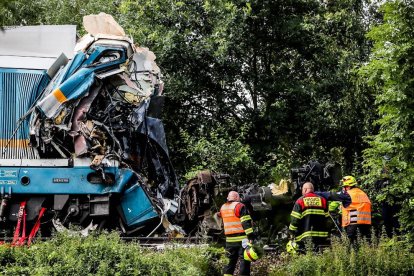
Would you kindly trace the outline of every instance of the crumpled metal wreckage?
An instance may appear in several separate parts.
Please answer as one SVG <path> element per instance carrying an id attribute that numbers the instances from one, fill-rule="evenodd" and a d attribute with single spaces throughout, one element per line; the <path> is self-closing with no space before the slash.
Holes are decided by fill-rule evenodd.
<path id="1" fill-rule="evenodd" d="M 12 244 L 19 245 L 31 242 L 40 228 L 44 236 L 55 230 L 86 235 L 93 229 L 119 229 L 125 236 L 206 236 L 222 232 L 220 219 L 215 214 L 228 191 L 238 188 L 231 187 L 228 175 L 203 171 L 181 188 L 170 160 L 164 129 L 160 116 L 164 99 L 162 74 L 155 61 L 155 56 L 149 49 L 137 47 L 110 15 L 102 13 L 84 17 L 84 28 L 89 33 L 75 43 L 76 31 L 75 26 L 36 26 L 5 28 L 5 32 L 0 33 L 0 123 L 3 130 L 0 134 L 0 229 L 4 236 L 13 236 Z M 238 190 L 250 203 L 252 208 L 259 211 L 272 209 L 269 202 L 272 194 L 276 196 L 287 193 L 287 185 L 279 189 L 248 185 Z"/>
<path id="2" fill-rule="evenodd" d="M 163 86 L 162 75 L 155 61 L 155 55 L 146 48 L 137 47 L 110 15 L 102 14 L 84 17 L 84 27 L 89 33 L 78 41 L 73 55 L 68 49 L 75 36 L 74 26 L 40 26 L 8 28 L 0 36 L 0 82 L 0 119 L 3 131 L 0 138 L 1 156 L 0 163 L 1 229 L 7 235 L 14 231 L 13 244 L 20 244 L 32 239 L 39 228 L 43 228 L 43 234 L 51 231 L 52 227 L 58 231 L 67 231 L 70 224 L 79 227 L 81 235 L 86 235 L 90 230 L 104 228 L 120 229 L 124 235 L 152 236 L 157 235 L 180 236 L 197 234 L 203 218 L 203 212 L 210 208 L 207 194 L 202 195 L 190 193 L 187 185 L 180 189 L 169 155 L 163 124 L 160 118 L 163 102 Z M 219 175 L 209 173 L 209 183 L 200 183 L 196 181 L 198 194 L 204 187 L 214 186 L 221 181 Z M 31 236 L 26 236 L 32 227 Z M 28 43 L 34 47 L 28 49 Z"/>

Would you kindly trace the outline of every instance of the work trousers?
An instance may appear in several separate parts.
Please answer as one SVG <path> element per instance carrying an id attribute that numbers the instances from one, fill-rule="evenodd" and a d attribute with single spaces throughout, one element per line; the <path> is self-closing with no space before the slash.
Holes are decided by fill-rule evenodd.
<path id="1" fill-rule="evenodd" d="M 236 242 L 232 243 L 226 243 L 226 254 L 229 260 L 228 266 L 227 264 L 224 268 L 224 269 L 223 273 L 229 275 L 233 275 L 234 272 L 239 258 L 241 259 L 240 266 L 240 271 L 239 275 L 250 275 L 250 267 L 251 263 L 248 261 L 244 260 L 243 253 L 244 253 L 244 249 L 241 242 Z"/>
<path id="2" fill-rule="evenodd" d="M 402 207 L 396 204 L 395 205 L 391 205 L 386 202 L 385 201 L 382 205 L 382 215 L 384 222 L 385 229 L 388 237 L 391 238 L 393 237 L 394 233 L 398 235 L 400 234 L 399 231 L 400 226 L 399 224 L 398 217 L 395 215 L 398 214 Z"/>
<path id="3" fill-rule="evenodd" d="M 365 224 L 352 224 L 354 225 L 349 225 L 345 227 L 345 231 L 347 235 L 351 242 L 351 243 L 355 243 L 355 240 L 356 242 L 358 235 L 358 231 L 361 236 L 361 237 L 366 239 L 369 241 L 370 241 L 371 235 L 371 225 Z"/>

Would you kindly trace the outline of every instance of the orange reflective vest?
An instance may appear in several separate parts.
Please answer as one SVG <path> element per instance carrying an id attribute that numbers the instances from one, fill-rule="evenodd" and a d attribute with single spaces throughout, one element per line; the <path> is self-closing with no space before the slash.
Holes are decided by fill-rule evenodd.
<path id="1" fill-rule="evenodd" d="M 245 233 L 240 218 L 236 216 L 235 211 L 235 207 L 241 202 L 230 202 L 223 204 L 223 205 L 220 210 L 221 216 L 223 220 L 224 228 L 225 235 L 238 234 L 238 233 L 243 234 Z"/>
<path id="2" fill-rule="evenodd" d="M 365 192 L 358 188 L 354 188 L 347 191 L 351 198 L 351 203 L 347 208 L 342 207 L 342 226 L 345 227 L 351 224 L 371 224 L 371 203 L 368 197 Z"/>

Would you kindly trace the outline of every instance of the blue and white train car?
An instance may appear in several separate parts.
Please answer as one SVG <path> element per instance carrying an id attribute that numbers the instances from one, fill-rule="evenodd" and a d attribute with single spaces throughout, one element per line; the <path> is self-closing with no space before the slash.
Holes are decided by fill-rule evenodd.
<path id="1" fill-rule="evenodd" d="M 71 225 L 77 225 L 85 231 L 99 227 L 117 228 L 127 234 L 139 231 L 145 234 L 152 234 L 155 226 L 170 224 L 177 212 L 178 183 L 169 158 L 162 121 L 158 118 L 163 101 L 161 73 L 155 62 L 155 56 L 148 49 L 136 47 L 130 39 L 123 35 L 99 33 L 89 34 L 76 43 L 76 26 L 29 26 L 25 27 L 8 28 L 0 34 L 0 188 L 1 205 L 0 209 L 1 229 L 5 235 L 13 235 L 13 243 L 22 243 L 33 238 L 39 227 L 54 227 L 58 230 L 66 229 Z"/>

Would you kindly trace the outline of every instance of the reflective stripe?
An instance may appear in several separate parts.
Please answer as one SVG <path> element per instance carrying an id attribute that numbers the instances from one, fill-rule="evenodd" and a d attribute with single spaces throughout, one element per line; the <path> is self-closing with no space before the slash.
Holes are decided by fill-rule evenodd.
<path id="1" fill-rule="evenodd" d="M 249 229 L 245 229 L 245 232 L 247 235 L 253 233 L 253 228 L 247 228 Z"/>
<path id="2" fill-rule="evenodd" d="M 365 192 L 358 188 L 354 188 L 347 191 L 351 198 L 351 204 L 345 208 L 342 205 L 342 226 L 345 227 L 349 225 L 350 223 L 355 224 L 371 224 L 371 203 L 368 197 Z"/>
<path id="3" fill-rule="evenodd" d="M 225 221 L 224 226 L 231 226 L 238 225 L 241 223 L 239 222 L 226 222 Z"/>
<path id="4" fill-rule="evenodd" d="M 356 214 L 367 215 L 371 216 L 371 212 L 365 212 L 361 211 Z"/>
<path id="5" fill-rule="evenodd" d="M 223 204 L 220 210 L 220 212 L 222 212 L 226 215 L 232 215 L 234 214 L 234 210 L 238 203 L 239 205 L 239 202 L 238 202 L 229 202 L 231 203 L 227 203 Z"/>
<path id="6" fill-rule="evenodd" d="M 221 210 L 234 210 L 234 209 L 239 202 L 229 202 L 224 204 L 223 204 L 221 208 Z"/>
<path id="7" fill-rule="evenodd" d="M 237 217 L 235 213 L 235 209 L 238 204 L 241 204 L 238 202 L 230 202 L 223 204 L 223 205 L 220 209 L 221 216 L 223 220 L 224 228 L 225 235 L 238 234 L 244 234 L 244 231 L 240 218 Z"/>
<path id="8" fill-rule="evenodd" d="M 230 232 L 237 233 L 242 233 L 244 231 L 243 227 L 228 227 L 226 228 L 225 229 L 226 233 L 232 233 Z"/>
<path id="9" fill-rule="evenodd" d="M 351 217 L 350 221 L 352 222 L 359 221 L 367 221 L 371 222 L 371 218 L 359 217 Z"/>
<path id="10" fill-rule="evenodd" d="M 246 256 L 250 261 L 255 261 L 259 258 L 255 251 L 248 247 L 244 252 L 244 257 L 246 260 Z"/>
<path id="11" fill-rule="evenodd" d="M 247 237 L 245 234 L 244 236 L 228 237 L 226 237 L 226 242 L 241 242 L 243 239 L 247 239 Z"/>
<path id="12" fill-rule="evenodd" d="M 254 261 L 254 259 L 251 255 L 249 251 L 250 250 L 245 250 L 245 256 L 246 254 L 250 262 L 253 261 Z"/>
<path id="13" fill-rule="evenodd" d="M 251 216 L 249 215 L 244 215 L 246 216 L 242 216 L 240 219 L 241 222 L 248 221 L 246 220 L 251 220 Z"/>
<path id="14" fill-rule="evenodd" d="M 295 211 L 292 211 L 291 214 L 291 216 L 297 218 L 297 219 L 301 219 L 302 217 L 303 216 L 299 213 Z"/>
<path id="15" fill-rule="evenodd" d="M 328 232 L 314 231 L 307 231 L 300 235 L 295 238 L 296 241 L 301 241 L 303 238 L 308 237 L 328 237 L 329 235 L 329 233 Z"/>
<path id="16" fill-rule="evenodd" d="M 295 231 L 299 228 L 291 224 L 289 226 L 290 231 L 291 230 Z"/>
<path id="17" fill-rule="evenodd" d="M 302 217 L 309 215 L 321 215 L 325 216 L 326 214 L 327 213 L 323 210 L 319 209 L 307 209 L 309 210 L 305 210 L 302 214 Z"/>

